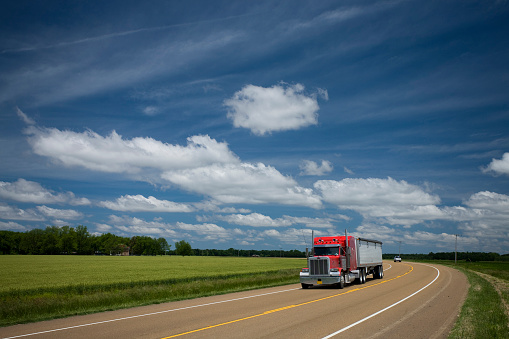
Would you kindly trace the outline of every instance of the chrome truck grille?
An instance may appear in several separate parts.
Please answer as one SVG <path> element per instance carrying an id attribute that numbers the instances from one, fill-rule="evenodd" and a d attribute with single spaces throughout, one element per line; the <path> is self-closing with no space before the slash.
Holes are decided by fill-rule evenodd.
<path id="1" fill-rule="evenodd" d="M 309 263 L 310 275 L 329 275 L 329 258 L 325 257 L 326 258 L 309 258 Z"/>

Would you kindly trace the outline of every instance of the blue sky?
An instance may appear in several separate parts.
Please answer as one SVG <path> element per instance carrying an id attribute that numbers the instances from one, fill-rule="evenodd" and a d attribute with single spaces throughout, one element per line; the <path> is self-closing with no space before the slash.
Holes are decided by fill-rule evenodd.
<path id="1" fill-rule="evenodd" d="M 152 1 L 92 1 L 84 3 L 18 1 L 3 5 L 0 23 L 0 229 L 22 231 L 54 225 L 86 225 L 90 232 L 165 237 L 170 244 L 185 238 L 194 248 L 301 249 L 310 246 L 312 229 L 316 235 L 351 234 L 384 241 L 384 252 L 420 253 L 453 251 L 457 233 L 459 250 L 509 253 L 509 4 L 505 1 Z"/>

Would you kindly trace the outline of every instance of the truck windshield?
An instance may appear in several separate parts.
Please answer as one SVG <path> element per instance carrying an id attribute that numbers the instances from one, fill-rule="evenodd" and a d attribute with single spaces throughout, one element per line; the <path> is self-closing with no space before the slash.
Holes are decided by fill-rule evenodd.
<path id="1" fill-rule="evenodd" d="M 314 248 L 314 252 L 315 256 L 323 256 L 332 255 L 336 256 L 339 255 L 339 246 L 337 247 L 316 247 Z"/>

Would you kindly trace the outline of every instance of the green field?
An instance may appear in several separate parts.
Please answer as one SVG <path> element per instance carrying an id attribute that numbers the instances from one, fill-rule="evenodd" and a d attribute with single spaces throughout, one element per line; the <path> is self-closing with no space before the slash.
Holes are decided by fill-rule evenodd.
<path id="1" fill-rule="evenodd" d="M 0 279 L 0 327 L 14 324 L 68 316 L 184 299 L 285 284 L 298 283 L 300 268 L 306 265 L 305 259 L 267 258 L 220 257 L 136 256 L 127 257 L 113 256 L 0 256 L 0 265 L 2 272 Z"/>
<path id="2" fill-rule="evenodd" d="M 306 263 L 305 259 L 265 258 L 226 257 L 191 257 L 169 256 L 131 256 L 127 257 L 117 256 L 30 256 L 0 256 L 0 265 L 2 272 L 0 279 L 0 293 L 15 289 L 25 290 L 36 289 L 52 289 L 73 286 L 89 286 L 162 281 L 170 281 L 184 279 L 234 275 L 304 267 Z"/>

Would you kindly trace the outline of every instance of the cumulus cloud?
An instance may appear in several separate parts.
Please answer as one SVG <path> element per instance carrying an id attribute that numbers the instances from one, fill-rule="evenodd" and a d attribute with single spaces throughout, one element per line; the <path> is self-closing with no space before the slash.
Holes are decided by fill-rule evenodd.
<path id="1" fill-rule="evenodd" d="M 79 219 L 83 217 L 82 213 L 74 210 L 68 209 L 56 209 L 48 207 L 43 205 L 44 206 L 37 206 L 37 210 L 42 214 L 46 216 L 46 217 L 58 219 L 71 220 Z"/>
<path id="2" fill-rule="evenodd" d="M 178 203 L 166 200 L 160 200 L 152 196 L 147 198 L 142 195 L 125 195 L 118 198 L 114 201 L 103 201 L 98 204 L 101 206 L 112 210 L 130 212 L 190 212 L 194 211 L 194 208 L 188 204 Z"/>
<path id="3" fill-rule="evenodd" d="M 234 233 L 220 226 L 211 223 L 193 224 L 178 222 L 175 224 L 166 223 L 159 220 L 147 221 L 139 218 L 126 216 L 118 216 L 112 215 L 108 218 L 113 226 L 103 224 L 102 229 L 109 231 L 114 228 L 129 234 L 143 234 L 145 235 L 170 237 L 174 239 L 190 237 L 198 241 L 208 241 L 223 242 L 233 238 Z"/>
<path id="4" fill-rule="evenodd" d="M 22 231 L 26 231 L 27 229 L 26 227 L 15 222 L 4 222 L 0 221 L 0 230 L 7 230 L 20 232 Z"/>
<path id="5" fill-rule="evenodd" d="M 232 233 L 228 230 L 220 226 L 213 224 L 209 223 L 199 224 L 190 224 L 179 222 L 175 226 L 180 230 L 187 231 L 191 231 L 195 233 L 198 237 L 200 241 L 206 240 L 209 241 L 224 242 L 232 238 Z"/>
<path id="6" fill-rule="evenodd" d="M 475 209 L 481 209 L 488 210 L 493 212 L 505 214 L 509 216 L 509 196 L 488 191 L 484 191 L 473 194 L 467 201 L 463 202 L 468 206 Z"/>
<path id="7" fill-rule="evenodd" d="M 256 227 L 277 227 L 288 226 L 293 223 L 288 220 L 282 219 L 284 218 L 273 219 L 269 216 L 263 215 L 259 213 L 252 213 L 248 215 L 239 214 L 235 214 L 223 216 L 219 216 L 218 219 L 225 221 L 231 224 Z"/>
<path id="8" fill-rule="evenodd" d="M 274 168 L 261 163 L 255 164 L 241 163 L 238 157 L 230 151 L 227 143 L 217 141 L 206 135 L 189 136 L 186 146 L 168 144 L 149 138 L 140 138 L 124 139 L 114 131 L 109 135 L 104 137 L 90 130 L 80 133 L 49 128 L 40 128 L 32 126 L 26 129 L 33 151 L 37 154 L 48 157 L 67 166 L 79 166 L 91 170 L 105 172 L 134 174 L 141 180 L 152 182 L 159 182 L 163 179 L 190 191 L 206 195 L 219 203 L 273 203 L 321 208 L 321 199 L 314 194 L 313 190 L 301 187 L 290 177 L 285 176 Z M 113 201 L 103 201 L 100 205 L 114 210 L 127 211 L 131 208 L 146 211 L 150 210 L 185 211 L 192 207 L 140 196 L 125 196 Z M 36 201 L 41 204 L 48 201 Z M 76 205 L 78 200 L 73 200 Z"/>
<path id="9" fill-rule="evenodd" d="M 284 216 L 284 219 L 292 223 L 292 225 L 295 224 L 302 224 L 311 229 L 323 228 L 326 229 L 333 229 L 334 227 L 335 226 L 331 223 L 335 220 L 331 218 L 318 218 L 302 217 Z M 341 216 L 340 219 L 342 219 Z"/>
<path id="10" fill-rule="evenodd" d="M 208 195 L 214 199 L 223 203 L 244 203 L 251 204 L 274 203 L 288 205 L 308 206 L 314 208 L 321 208 L 321 199 L 314 194 L 312 190 L 301 187 L 291 178 L 283 175 L 274 168 L 260 163 L 256 164 L 242 163 L 240 164 L 215 164 L 210 166 L 176 171 L 169 171 L 162 174 L 163 178 L 190 191 Z"/>
<path id="11" fill-rule="evenodd" d="M 20 178 L 15 182 L 6 182 L 0 181 L 0 197 L 6 199 L 28 203 L 50 204 L 53 203 L 65 203 L 73 205 L 90 205 L 90 201 L 85 198 L 76 198 L 73 192 L 58 193 L 45 189 L 38 183 Z"/>
<path id="12" fill-rule="evenodd" d="M 259 236 L 262 238 L 276 239 L 282 243 L 303 246 L 310 245 L 310 239 L 312 231 L 309 229 L 304 229 L 288 228 L 280 231 L 274 229 L 262 231 Z M 314 232 L 315 237 L 318 236 L 322 236 L 331 235 L 327 232 L 322 232 L 316 229 Z"/>
<path id="13" fill-rule="evenodd" d="M 384 218 L 385 221 L 391 224 L 412 225 L 427 220 L 435 219 L 443 217 L 443 212 L 435 205 L 440 203 L 440 197 L 426 193 L 420 187 L 409 184 L 405 181 L 397 181 L 391 178 L 385 179 L 378 179 L 374 178 L 364 179 L 354 179 L 348 178 L 341 181 L 326 180 L 316 181 L 314 187 L 321 192 L 323 200 L 336 205 L 342 209 L 350 209 L 358 212 L 366 218 Z"/>
<path id="14" fill-rule="evenodd" d="M 151 221 L 146 221 L 142 219 L 134 217 L 124 216 L 119 216 L 111 215 L 109 218 L 110 223 L 113 224 L 114 228 L 127 233 L 128 234 L 138 234 L 157 236 L 167 236 L 174 237 L 180 234 L 174 230 L 174 226 L 157 220 Z M 105 224 L 101 227 L 107 230 L 109 225 Z"/>
<path id="15" fill-rule="evenodd" d="M 322 176 L 332 172 L 333 168 L 332 164 L 330 161 L 322 160 L 320 167 L 316 162 L 307 160 L 303 160 L 300 166 L 301 172 L 300 174 L 303 175 L 318 176 Z"/>
<path id="16" fill-rule="evenodd" d="M 63 131 L 53 128 L 38 128 L 32 127 L 26 129 L 32 149 L 36 154 L 48 157 L 68 166 L 78 166 L 97 171 L 115 173 L 138 173 L 144 168 L 163 170 L 191 168 L 216 163 L 235 163 L 239 162 L 238 158 L 230 151 L 226 143 L 218 142 L 206 135 L 200 135 L 189 137 L 185 146 L 167 144 L 148 137 L 138 137 L 130 139 L 125 139 L 114 131 L 109 135 L 104 137 L 90 130 L 80 133 L 69 131 Z"/>
<path id="17" fill-rule="evenodd" d="M 509 220 L 509 196 L 487 191 L 484 191 L 473 194 L 470 198 L 463 203 L 469 207 L 462 213 L 463 221 L 469 221 L 471 222 L 462 226 L 470 230 L 476 229 L 487 235 L 489 235 L 485 228 L 489 228 L 493 234 L 496 234 L 500 237 L 505 237 L 509 236 L 509 230 L 507 227 L 507 220 Z"/>
<path id="18" fill-rule="evenodd" d="M 31 209 L 25 210 L 15 207 L 0 203 L 0 219 L 12 220 L 35 221 L 41 221 L 45 220 L 44 216 L 43 216 L 35 210 Z"/>
<path id="19" fill-rule="evenodd" d="M 487 173 L 504 174 L 509 175 L 509 153 L 504 153 L 502 159 L 492 159 L 492 162 L 485 168 L 483 168 L 483 172 Z"/>
<path id="20" fill-rule="evenodd" d="M 235 127 L 241 127 L 249 129 L 256 135 L 263 135 L 274 131 L 295 130 L 311 125 L 317 124 L 317 120 L 319 107 L 316 98 L 316 94 L 308 95 L 304 94 L 304 86 L 300 84 L 291 85 L 281 84 L 267 88 L 251 85 L 246 86 L 234 94 L 233 97 L 224 101 L 224 105 L 228 108 L 228 112 L 227 116 L 232 120 Z M 320 89 L 320 95 L 325 96 L 327 91 Z"/>
<path id="21" fill-rule="evenodd" d="M 331 218 L 320 218 L 300 217 L 296 217 L 285 215 L 283 217 L 275 219 L 259 213 L 252 213 L 247 215 L 241 214 L 236 214 L 221 216 L 216 216 L 215 218 L 229 223 L 243 226 L 262 227 L 286 227 L 298 224 L 302 224 L 311 229 L 324 228 L 333 229 L 334 227 L 332 223 L 335 219 Z M 339 219 L 344 220 L 342 216 L 338 216 Z M 207 218 L 203 218 L 203 220 L 207 220 Z"/>

